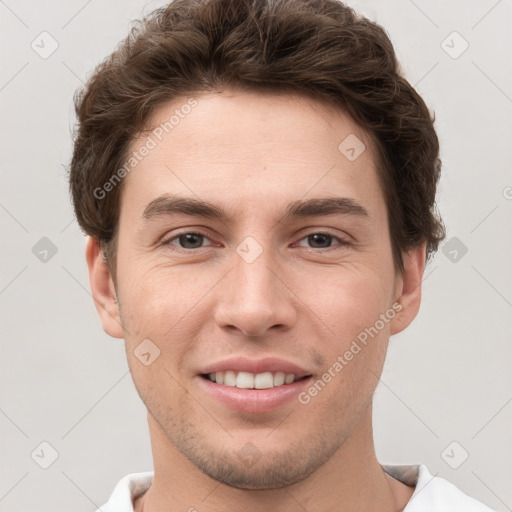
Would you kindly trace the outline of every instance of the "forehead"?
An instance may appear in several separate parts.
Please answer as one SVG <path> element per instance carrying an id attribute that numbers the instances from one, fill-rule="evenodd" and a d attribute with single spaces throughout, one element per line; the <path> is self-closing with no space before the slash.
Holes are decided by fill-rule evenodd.
<path id="1" fill-rule="evenodd" d="M 299 198 L 341 195 L 369 204 L 382 202 L 382 195 L 378 183 L 373 139 L 348 114 L 327 104 L 308 97 L 294 94 L 264 94 L 226 90 L 221 92 L 205 93 L 177 99 L 160 107 L 151 118 L 146 131 L 131 145 L 129 154 L 142 153 L 143 146 L 150 147 L 125 178 L 122 209 L 128 205 L 140 217 L 149 202 L 164 192 L 211 201 L 237 204 L 235 211 L 263 214 L 257 205 L 263 202 L 270 207 Z"/>

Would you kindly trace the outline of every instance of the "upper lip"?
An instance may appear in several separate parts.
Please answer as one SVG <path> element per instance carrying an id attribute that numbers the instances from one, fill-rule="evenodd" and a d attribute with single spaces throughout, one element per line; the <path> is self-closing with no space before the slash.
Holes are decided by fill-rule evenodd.
<path id="1" fill-rule="evenodd" d="M 297 378 L 301 378 L 310 375 L 311 373 L 294 363 L 275 357 L 268 357 L 260 359 L 251 359 L 240 357 L 234 357 L 209 364 L 199 371 L 200 374 L 206 374 L 218 372 L 224 372 L 230 370 L 237 372 L 242 371 L 257 374 L 267 372 L 282 372 L 286 374 L 294 374 Z"/>

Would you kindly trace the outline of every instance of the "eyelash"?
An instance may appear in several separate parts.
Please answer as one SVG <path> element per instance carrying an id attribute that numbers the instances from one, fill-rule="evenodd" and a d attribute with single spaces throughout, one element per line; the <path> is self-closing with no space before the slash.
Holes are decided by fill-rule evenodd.
<path id="1" fill-rule="evenodd" d="M 209 237 L 200 231 L 184 231 L 186 232 L 179 233 L 166 241 L 162 242 L 162 245 L 167 246 L 173 246 L 172 250 L 175 250 L 179 252 L 192 252 L 207 248 L 202 246 L 201 247 L 189 249 L 181 247 L 174 246 L 173 241 L 179 239 L 179 237 L 185 235 L 190 234 L 199 235 L 209 240 Z M 341 248 L 350 245 L 348 241 L 327 230 L 325 231 L 317 231 L 309 233 L 301 238 L 299 242 L 311 236 L 319 234 L 326 235 L 331 237 L 338 242 Z M 332 247 L 323 248 L 305 247 L 311 251 L 318 251 L 325 252 L 337 248 L 336 247 Z"/>

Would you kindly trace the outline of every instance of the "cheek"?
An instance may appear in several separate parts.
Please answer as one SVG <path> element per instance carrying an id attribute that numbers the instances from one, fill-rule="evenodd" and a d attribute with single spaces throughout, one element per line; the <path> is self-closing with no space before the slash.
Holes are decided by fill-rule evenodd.
<path id="1" fill-rule="evenodd" d="M 391 321 L 395 314 L 390 304 L 391 286 L 383 276 L 372 273 L 355 271 L 348 272 L 337 272 L 323 289 L 311 287 L 308 297 L 312 297 L 312 308 L 323 321 L 325 337 L 321 349 L 325 356 L 325 371 L 331 373 L 325 377 L 337 382 L 332 388 L 339 388 L 338 398 L 346 404 L 359 395 L 368 395 L 374 388 L 383 367 L 389 335 Z"/>
<path id="2" fill-rule="evenodd" d="M 327 408 L 332 412 L 332 418 L 344 417 L 347 422 L 354 421 L 370 401 L 378 382 L 384 362 L 389 336 L 389 331 L 392 315 L 381 317 L 390 310 L 389 290 L 376 286 L 376 277 L 369 276 L 365 279 L 355 275 L 352 279 L 345 279 L 338 282 L 331 281 L 329 287 L 320 294 L 317 290 L 316 305 L 321 307 L 321 318 L 327 326 L 324 331 L 327 336 L 321 336 L 321 350 L 325 357 L 323 372 L 302 397 L 304 402 L 310 402 L 320 409 Z"/>
<path id="3" fill-rule="evenodd" d="M 379 317 L 383 313 L 390 307 L 390 298 L 392 294 L 392 285 L 383 276 L 373 272 L 368 272 L 367 269 L 340 268 L 327 275 L 321 276 L 317 279 L 311 279 L 301 287 L 303 291 L 303 296 L 308 298 L 308 304 L 312 309 L 324 322 L 325 327 L 329 329 L 330 333 L 342 342 L 349 341 L 366 328 L 372 326 Z"/>
<path id="4" fill-rule="evenodd" d="M 178 407 L 182 394 L 181 376 L 179 370 L 193 347 L 191 342 L 196 328 L 199 324 L 191 312 L 199 300 L 196 279 L 183 271 L 174 271 L 153 267 L 148 271 L 145 266 L 132 264 L 130 272 L 125 274 L 123 288 L 119 290 L 121 320 L 126 331 L 125 342 L 126 355 L 134 383 L 140 396 L 150 409 L 156 413 L 164 396 L 174 398 L 165 404 L 165 409 L 171 405 Z M 145 360 L 144 353 L 150 353 Z"/>
<path id="5" fill-rule="evenodd" d="M 201 300 L 214 286 L 218 278 L 216 272 L 207 272 L 189 271 L 180 266 L 172 267 L 152 262 L 148 257 L 148 261 L 138 262 L 134 260 L 124 268 L 125 274 L 119 276 L 123 286 L 119 291 L 121 320 L 127 332 L 126 342 L 133 350 L 143 340 L 149 338 L 160 348 L 162 360 L 166 360 L 171 356 L 178 364 L 192 347 L 191 341 L 200 329 L 204 318 L 200 314 L 202 304 Z"/>

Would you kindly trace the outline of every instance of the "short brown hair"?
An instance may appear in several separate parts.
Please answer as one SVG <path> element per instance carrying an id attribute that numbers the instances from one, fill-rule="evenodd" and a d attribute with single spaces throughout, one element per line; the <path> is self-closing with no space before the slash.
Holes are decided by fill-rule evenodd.
<path id="1" fill-rule="evenodd" d="M 263 93 L 298 93 L 325 101 L 349 113 L 376 141 L 379 176 L 386 199 L 394 261 L 396 269 L 403 270 L 402 253 L 426 241 L 428 258 L 445 236 L 443 224 L 437 213 L 435 201 L 436 189 L 440 173 L 439 144 L 433 124 L 434 120 L 421 97 L 401 74 L 392 44 L 383 28 L 361 16 L 337 0 L 175 0 L 166 7 L 158 9 L 134 25 L 128 37 L 97 67 L 84 88 L 74 95 L 78 124 L 70 170 L 70 189 L 77 219 L 81 228 L 100 242 L 111 271 L 115 274 L 115 247 L 123 181 L 99 199 L 96 192 L 125 164 L 130 143 L 143 132 L 149 119 L 158 107 L 180 96 L 197 94 L 228 86 Z"/>

